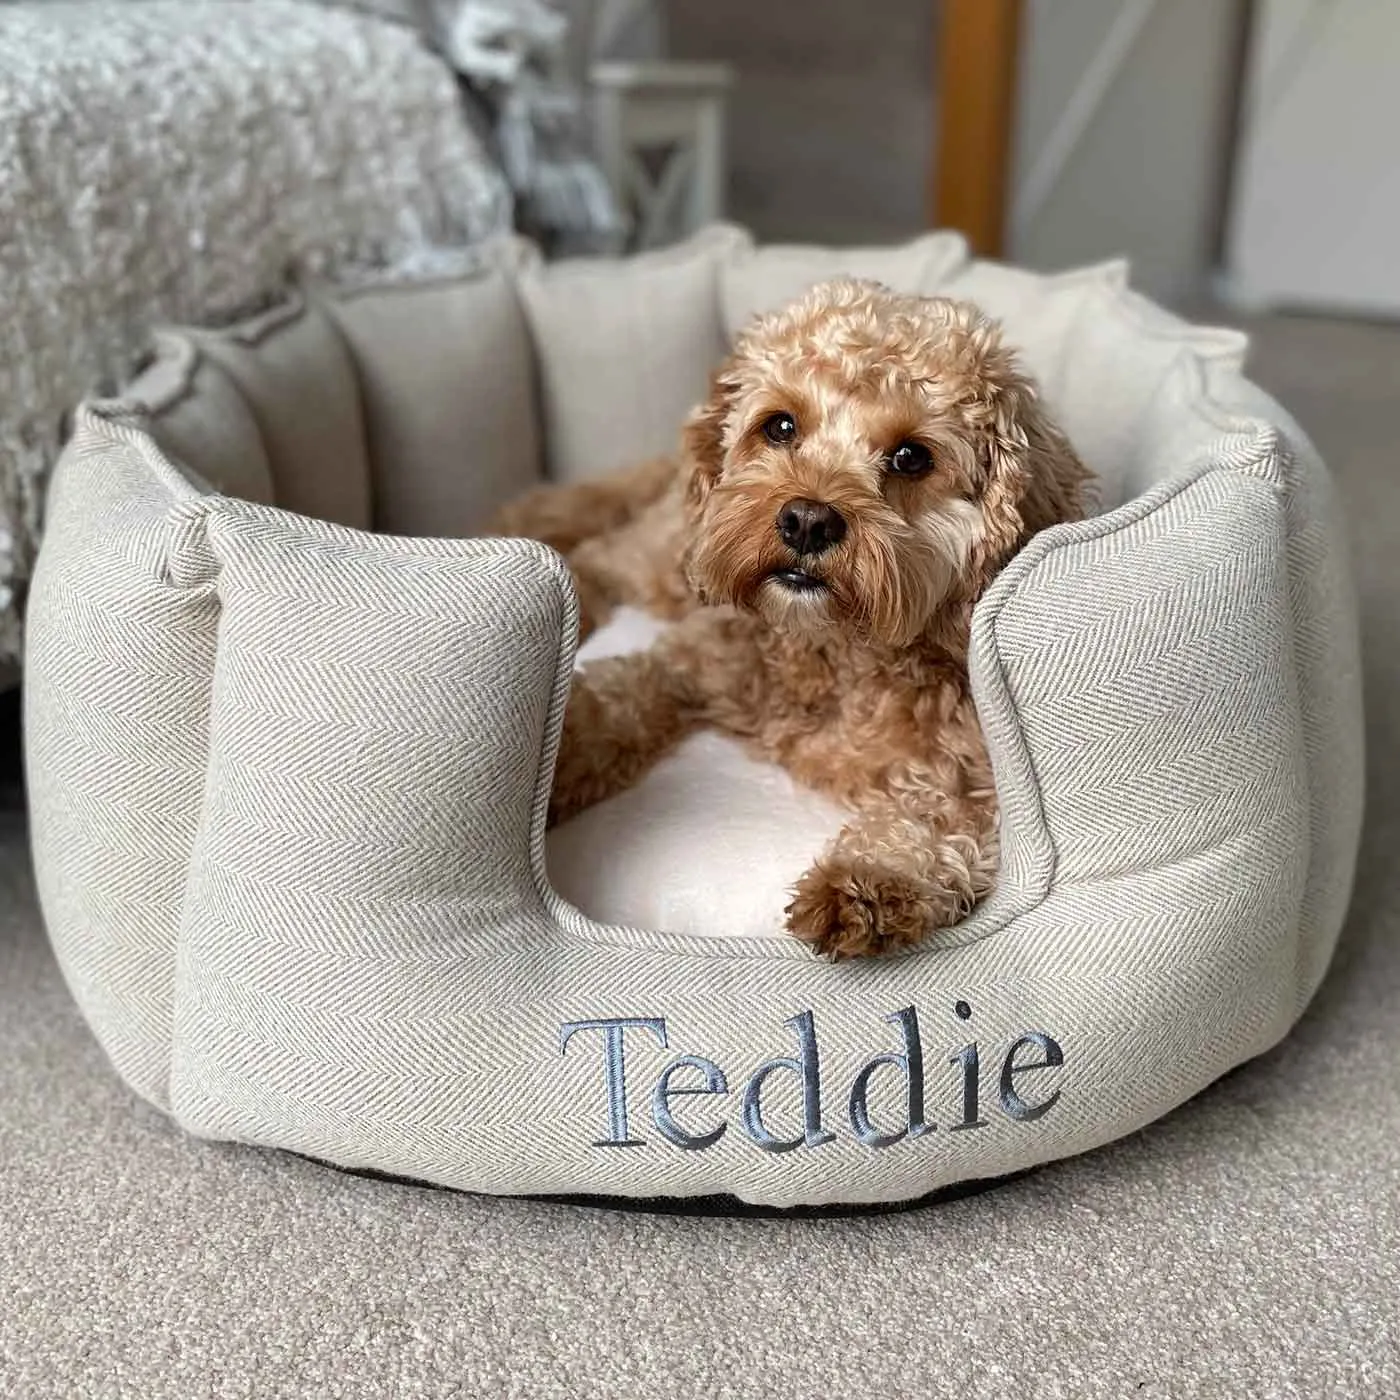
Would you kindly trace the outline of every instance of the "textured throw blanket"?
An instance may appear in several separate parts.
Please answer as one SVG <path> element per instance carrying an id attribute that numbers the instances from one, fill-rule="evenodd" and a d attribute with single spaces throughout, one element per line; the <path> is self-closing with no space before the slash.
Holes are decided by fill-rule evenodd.
<path id="1" fill-rule="evenodd" d="M 454 76 L 412 31 L 346 11 L 278 0 L 231 4 L 184 0 L 145 0 L 141 3 L 0 4 L 0 666 L 18 656 L 23 585 L 40 534 L 43 479 L 58 450 L 66 413 L 82 396 L 116 386 L 131 372 L 155 322 L 214 322 L 255 307 L 301 273 L 334 278 L 476 240 L 510 226 L 511 193 L 466 122 Z"/>
<path id="2" fill-rule="evenodd" d="M 612 46 L 650 10 L 649 0 L 318 0 L 321 4 L 344 5 L 415 27 L 465 80 L 515 198 L 517 227 L 555 254 L 618 251 L 625 236 L 624 222 L 605 178 L 591 155 L 583 89 L 587 59 Z"/>

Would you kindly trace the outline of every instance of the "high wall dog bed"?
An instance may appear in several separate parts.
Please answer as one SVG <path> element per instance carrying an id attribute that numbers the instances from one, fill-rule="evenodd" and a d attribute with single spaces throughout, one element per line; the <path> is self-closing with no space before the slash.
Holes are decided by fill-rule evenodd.
<path id="1" fill-rule="evenodd" d="M 760 249 L 723 227 L 662 255 L 546 267 L 510 244 L 453 284 L 376 289 L 287 308 L 227 334 L 173 334 L 127 399 L 84 407 L 56 478 L 30 607 L 26 707 L 35 860 L 45 916 L 72 991 L 121 1075 L 190 1130 L 477 1191 L 656 1197 L 721 1193 L 772 1204 L 896 1201 L 1090 1149 L 1147 1123 L 1286 1034 L 1322 978 L 1347 902 L 1361 810 L 1359 684 L 1353 607 L 1327 474 L 1290 418 L 1241 376 L 1242 338 L 1183 324 L 1130 292 L 1119 265 L 1048 278 L 972 260 L 945 234 L 891 250 Z M 704 735 L 636 792 L 544 840 L 545 795 L 574 653 L 572 590 L 557 556 L 528 542 L 464 539 L 502 499 L 546 473 L 571 478 L 670 448 L 678 421 L 743 318 L 838 270 L 975 298 L 1004 322 L 1102 486 L 1102 514 L 1040 535 L 993 586 L 976 615 L 972 675 L 1003 802 L 1004 863 L 996 893 L 963 924 L 904 956 L 831 966 L 780 933 L 772 904 L 833 815 Z"/>

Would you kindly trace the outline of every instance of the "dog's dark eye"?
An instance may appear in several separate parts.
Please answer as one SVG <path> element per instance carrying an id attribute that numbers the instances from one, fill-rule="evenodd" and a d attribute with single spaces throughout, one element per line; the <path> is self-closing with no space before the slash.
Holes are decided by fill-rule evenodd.
<path id="1" fill-rule="evenodd" d="M 922 444 L 914 441 L 905 441 L 897 446 L 889 455 L 887 464 L 890 471 L 898 476 L 915 477 L 925 474 L 933 467 L 933 459 L 930 450 Z"/>
<path id="2" fill-rule="evenodd" d="M 797 433 L 797 425 L 792 415 L 784 411 L 769 416 L 763 423 L 763 432 L 770 442 L 781 445 L 792 442 Z"/>

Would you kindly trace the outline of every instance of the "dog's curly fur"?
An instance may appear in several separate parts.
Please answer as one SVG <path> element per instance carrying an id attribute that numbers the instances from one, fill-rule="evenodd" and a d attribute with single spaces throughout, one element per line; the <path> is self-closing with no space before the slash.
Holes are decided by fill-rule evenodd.
<path id="1" fill-rule="evenodd" d="M 852 821 L 798 883 L 787 911 L 789 930 L 834 959 L 902 948 L 961 918 L 992 886 L 998 865 L 997 806 L 992 774 L 969 686 L 967 662 L 972 606 L 1011 555 L 1037 530 L 1081 514 L 1088 475 L 992 324 L 967 302 L 901 295 L 870 281 L 834 280 L 749 326 L 684 429 L 680 460 L 650 463 L 606 479 L 534 491 L 506 509 L 496 532 L 539 537 L 565 554 L 577 582 L 585 632 L 621 603 L 634 603 L 678 622 L 649 651 L 590 663 L 576 674 L 555 776 L 550 819 L 556 823 L 634 783 L 654 761 L 697 726 L 715 727 L 852 809 Z M 794 501 L 815 512 L 820 527 L 804 538 L 798 517 L 779 518 Z"/>

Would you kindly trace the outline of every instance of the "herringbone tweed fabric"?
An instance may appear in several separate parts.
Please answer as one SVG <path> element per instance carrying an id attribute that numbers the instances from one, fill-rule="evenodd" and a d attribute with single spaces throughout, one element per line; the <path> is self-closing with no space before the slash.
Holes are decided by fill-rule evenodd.
<path id="1" fill-rule="evenodd" d="M 572 600 L 556 560 L 530 544 L 383 538 L 193 491 L 119 406 L 85 411 L 55 488 L 55 511 L 34 591 L 27 699 L 33 836 L 40 894 L 62 967 L 110 1056 L 130 1083 L 193 1131 L 482 1191 L 692 1195 L 726 1192 L 761 1203 L 893 1200 L 1086 1150 L 1141 1127 L 1284 1035 L 1312 993 L 1331 953 L 1349 890 L 1361 811 L 1361 756 L 1355 621 L 1327 475 L 1292 421 L 1238 376 L 1239 341 L 1196 332 L 1130 297 L 1116 268 L 1038 284 L 1027 300 L 1026 338 L 1040 347 L 1112 510 L 1041 536 L 1007 569 L 977 611 L 971 667 L 1003 801 L 1004 867 L 996 895 L 952 934 L 909 956 L 833 968 L 784 938 L 710 939 L 598 925 L 557 899 L 543 872 L 543 807 L 571 660 Z M 996 271 L 974 265 L 957 275 L 1005 291 Z"/>

